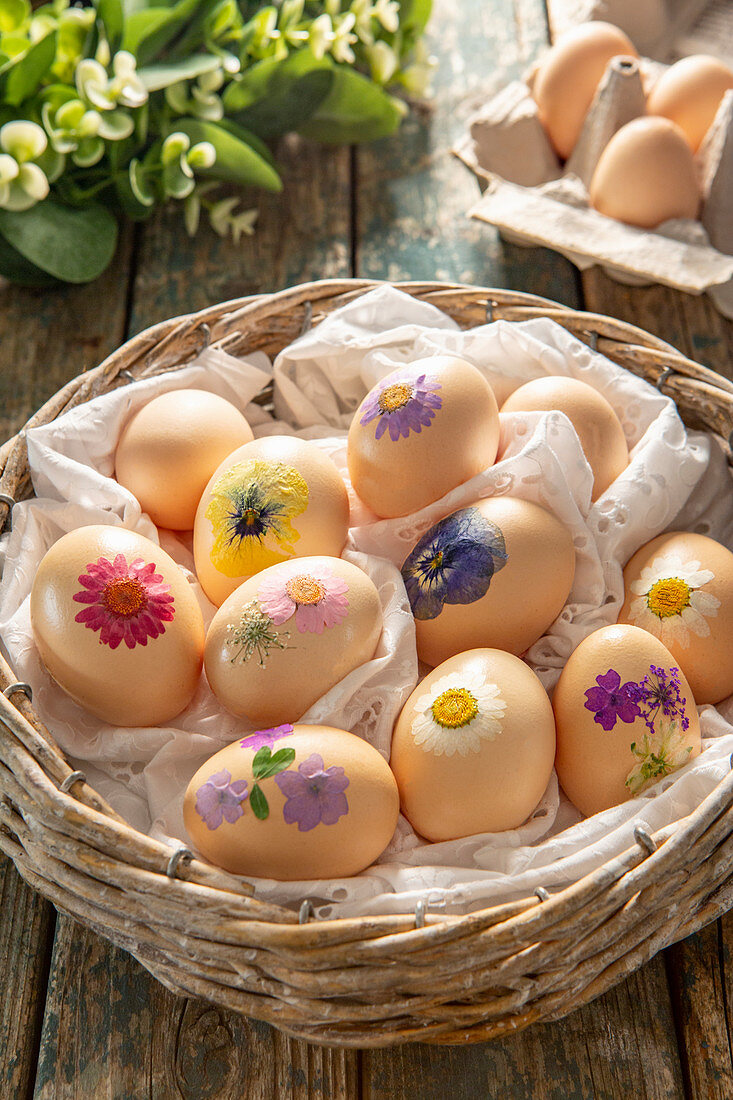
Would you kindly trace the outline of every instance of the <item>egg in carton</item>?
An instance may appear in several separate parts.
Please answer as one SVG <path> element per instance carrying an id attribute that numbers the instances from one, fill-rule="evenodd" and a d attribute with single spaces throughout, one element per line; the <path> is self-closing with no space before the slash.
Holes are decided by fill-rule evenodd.
<path id="1" fill-rule="evenodd" d="M 649 58 L 612 57 L 590 105 L 572 152 L 563 166 L 543 126 L 532 93 L 538 65 L 529 70 L 522 81 L 513 81 L 469 120 L 469 131 L 453 151 L 476 175 L 485 195 L 468 213 L 498 227 L 508 241 L 555 248 L 583 270 L 597 263 L 618 280 L 635 286 L 658 282 L 691 293 L 709 292 L 722 312 L 733 317 L 733 92 L 726 93 L 695 160 L 701 185 L 702 201 L 700 219 L 678 218 L 661 223 L 655 230 L 643 230 L 607 217 L 591 207 L 588 192 L 595 168 L 610 139 L 626 124 L 645 115 L 647 96 L 668 67 Z"/>

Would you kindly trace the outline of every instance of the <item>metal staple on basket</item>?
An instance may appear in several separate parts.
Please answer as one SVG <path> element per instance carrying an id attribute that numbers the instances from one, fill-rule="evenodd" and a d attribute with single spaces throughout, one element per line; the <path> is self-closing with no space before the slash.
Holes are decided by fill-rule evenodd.
<path id="1" fill-rule="evenodd" d="M 32 702 L 33 694 L 32 688 L 30 684 L 23 682 L 16 681 L 11 683 L 5 688 L 3 690 L 3 695 L 9 700 L 14 693 L 21 692 L 25 694 L 29 702 Z"/>
<path id="2" fill-rule="evenodd" d="M 465 1043 L 513 1033 L 533 1022 L 561 1016 L 603 992 L 661 948 L 721 915 L 733 887 L 733 769 L 685 819 L 653 832 L 639 821 L 629 848 L 565 889 L 544 890 L 460 916 L 443 914 L 427 923 L 425 898 L 411 911 L 315 921 L 312 899 L 303 899 L 297 912 L 253 895 L 251 884 L 132 829 L 70 766 L 31 703 L 20 708 L 0 700 L 0 795 L 13 809 L 3 816 L 0 844 L 28 883 L 70 916 L 107 932 L 111 941 L 137 945 L 141 962 L 169 988 L 283 1027 L 291 1034 L 325 1044 L 361 1047 L 413 1042 Z M 236 356 L 261 351 L 273 358 L 298 335 L 305 317 L 323 316 L 377 283 L 328 279 L 268 295 L 219 304 L 188 318 L 171 320 L 135 337 L 102 364 L 64 387 L 64 400 L 111 391 L 143 362 L 145 377 L 161 373 L 190 358 L 193 331 Z M 733 393 L 729 384 L 634 326 L 503 289 L 424 283 L 398 288 L 445 311 L 463 327 L 477 327 L 501 316 L 528 319 L 549 316 L 575 336 L 598 331 L 606 357 L 662 386 L 674 373 L 684 378 L 677 397 L 682 415 L 726 437 L 733 428 Z M 26 493 L 28 469 L 18 435 L 2 452 L 16 457 L 3 471 L 4 504 Z M 25 688 L 0 655 L 0 689 L 8 697 Z M 34 424 L 49 423 L 62 406 L 54 397 L 34 416 Z M 162 867 L 168 876 L 165 891 L 156 888 Z"/>

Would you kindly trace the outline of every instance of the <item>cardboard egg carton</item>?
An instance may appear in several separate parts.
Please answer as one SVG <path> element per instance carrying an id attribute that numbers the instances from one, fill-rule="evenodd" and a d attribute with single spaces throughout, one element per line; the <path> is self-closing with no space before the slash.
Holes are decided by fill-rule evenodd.
<path id="1" fill-rule="evenodd" d="M 712 54 L 733 65 L 733 0 L 547 0 L 547 10 L 552 40 L 572 27 L 590 20 L 604 20 L 620 27 L 634 42 L 639 52 L 658 61 L 671 62 L 694 53 Z"/>
<path id="2" fill-rule="evenodd" d="M 703 199 L 699 220 L 681 219 L 666 222 L 653 231 L 638 229 L 602 215 L 589 206 L 588 187 L 601 153 L 614 133 L 631 120 L 644 114 L 646 95 L 666 66 L 658 58 L 676 56 L 676 45 L 690 41 L 698 29 L 682 22 L 696 6 L 694 0 L 646 0 L 555 0 L 549 7 L 553 32 L 560 33 L 584 16 L 618 22 L 626 12 L 626 31 L 635 42 L 641 39 L 631 17 L 634 7 L 642 10 L 644 43 L 654 48 L 640 60 L 615 58 L 610 63 L 588 113 L 576 147 L 563 167 L 540 124 L 531 91 L 534 70 L 506 87 L 469 120 L 469 129 L 453 151 L 476 175 L 484 195 L 469 212 L 471 216 L 497 226 L 506 238 L 518 243 L 544 246 L 557 250 L 583 270 L 598 263 L 615 279 L 634 285 L 659 283 L 694 294 L 709 293 L 724 314 L 733 317 L 733 92 L 727 93 L 697 157 Z M 725 0 L 729 17 L 727 23 L 733 63 L 733 0 Z M 664 15 L 663 35 L 651 17 L 653 8 Z M 678 12 L 675 35 L 671 35 L 673 8 Z M 712 52 L 705 44 L 694 47 L 694 52 Z M 722 0 L 713 0 L 713 7 L 716 18 Z M 563 8 L 566 22 L 558 22 L 558 9 Z"/>

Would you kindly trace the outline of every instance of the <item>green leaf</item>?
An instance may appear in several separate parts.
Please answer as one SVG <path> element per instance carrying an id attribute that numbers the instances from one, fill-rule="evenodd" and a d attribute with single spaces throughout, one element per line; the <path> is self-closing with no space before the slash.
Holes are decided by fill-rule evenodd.
<path id="1" fill-rule="evenodd" d="M 276 168 L 275 160 L 270 149 L 261 138 L 250 131 L 229 119 L 223 118 L 217 122 L 217 125 L 253 148 L 269 164 L 274 168 Z"/>
<path id="2" fill-rule="evenodd" d="M 273 755 L 269 746 L 263 746 L 255 755 L 253 762 L 253 774 L 256 780 L 263 780 L 276 774 L 288 767 L 295 757 L 295 750 L 291 748 L 282 748 Z"/>
<path id="3" fill-rule="evenodd" d="M 203 0 L 179 0 L 170 6 L 143 7 L 132 12 L 126 20 L 122 44 L 122 48 L 135 54 L 139 67 L 147 65 L 185 28 Z"/>
<path id="4" fill-rule="evenodd" d="M 297 129 L 314 114 L 326 98 L 334 81 L 334 68 L 327 58 L 317 59 L 309 48 L 292 53 L 285 61 L 266 59 L 251 66 L 235 81 L 228 85 L 223 95 L 226 112 L 236 114 L 237 120 L 260 136 L 273 137 Z"/>
<path id="5" fill-rule="evenodd" d="M 260 787 L 255 783 L 252 788 L 250 795 L 250 804 L 256 818 L 260 820 L 265 820 L 269 815 L 269 806 L 267 800 Z"/>
<path id="6" fill-rule="evenodd" d="M 193 144 L 203 141 L 209 141 L 216 149 L 216 163 L 209 169 L 202 169 L 198 174 L 203 177 L 209 177 L 242 185 L 253 185 L 273 191 L 282 191 L 282 184 L 277 173 L 271 164 L 249 144 L 216 123 L 190 118 L 176 118 L 173 124 L 176 130 L 187 134 Z"/>
<path id="7" fill-rule="evenodd" d="M 27 261 L 61 281 L 75 283 L 86 283 L 97 277 L 109 264 L 116 249 L 118 229 L 116 220 L 109 210 L 97 204 L 80 209 L 70 208 L 50 198 L 21 213 L 0 209 L 0 233 Z"/>
<path id="8" fill-rule="evenodd" d="M 98 17 L 101 22 L 112 53 L 114 54 L 118 49 L 123 37 L 125 18 L 121 0 L 95 0 Z"/>
<path id="9" fill-rule="evenodd" d="M 418 36 L 423 33 L 428 22 L 432 11 L 432 0 L 402 0 L 400 7 L 400 27 L 401 31 L 413 30 Z"/>
<path id="10" fill-rule="evenodd" d="M 36 91 L 43 77 L 47 73 L 54 61 L 56 52 L 57 35 L 55 31 L 46 35 L 32 46 L 27 52 L 7 68 L 0 82 L 0 95 L 6 103 L 16 106 Z"/>
<path id="11" fill-rule="evenodd" d="M 165 62 L 145 67 L 138 70 L 138 75 L 149 92 L 158 90 L 187 79 L 194 79 L 202 74 L 217 70 L 222 65 L 219 57 L 208 54 L 198 54 L 179 61 Z"/>
<path id="12" fill-rule="evenodd" d="M 313 117 L 299 127 L 299 132 L 305 136 L 322 142 L 333 143 L 357 143 L 375 140 L 394 133 L 399 126 L 406 111 L 405 105 L 382 90 L 365 77 L 346 67 L 336 66 L 333 87 Z"/>
<path id="13" fill-rule="evenodd" d="M 44 287 L 58 285 L 57 280 L 28 261 L 0 235 L 0 274 L 11 282 L 28 287 Z"/>

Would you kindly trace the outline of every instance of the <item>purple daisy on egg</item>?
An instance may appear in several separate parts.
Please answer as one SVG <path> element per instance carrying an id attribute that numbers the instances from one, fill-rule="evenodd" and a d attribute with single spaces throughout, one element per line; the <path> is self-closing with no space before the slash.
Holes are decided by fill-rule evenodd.
<path id="1" fill-rule="evenodd" d="M 275 776 L 275 782 L 286 797 L 283 813 L 286 824 L 297 823 L 299 831 L 309 831 L 320 823 L 331 825 L 348 812 L 348 802 L 344 792 L 349 783 L 343 767 L 335 766 L 325 768 L 322 756 L 314 753 L 299 765 L 297 771 L 285 771 Z"/>
<path id="2" fill-rule="evenodd" d="M 225 819 L 230 824 L 235 823 L 244 813 L 243 802 L 247 799 L 248 793 L 247 781 L 243 780 L 232 781 L 231 774 L 226 768 L 212 776 L 197 790 L 195 809 L 210 831 L 218 828 Z"/>
<path id="3" fill-rule="evenodd" d="M 602 726 L 603 730 L 610 731 L 618 720 L 627 723 L 632 723 L 640 716 L 641 712 L 635 700 L 638 687 L 637 683 L 629 682 L 622 685 L 620 676 L 616 670 L 609 669 L 606 674 L 596 676 L 596 685 L 585 692 L 586 699 L 585 708 L 595 713 L 594 721 Z"/>
<path id="4" fill-rule="evenodd" d="M 282 724 L 275 727 L 257 731 L 243 739 L 240 743 L 241 747 L 253 750 L 255 752 L 264 746 L 271 747 L 279 740 L 293 733 L 294 729 L 293 724 Z"/>
<path id="5" fill-rule="evenodd" d="M 429 427 L 436 414 L 442 406 L 442 400 L 437 391 L 442 388 L 440 382 L 426 373 L 421 373 L 414 378 L 392 374 L 374 387 L 364 401 L 360 423 L 366 425 L 377 419 L 375 437 L 378 441 L 387 430 L 393 443 L 401 437 L 407 438 L 412 431 L 419 435 L 423 427 Z"/>

